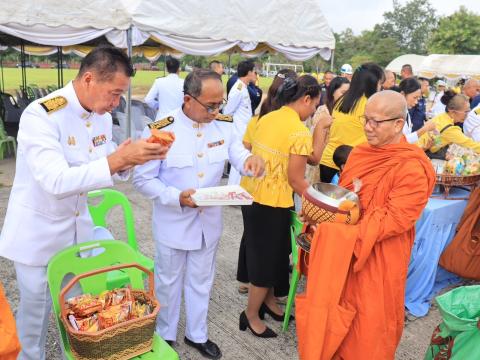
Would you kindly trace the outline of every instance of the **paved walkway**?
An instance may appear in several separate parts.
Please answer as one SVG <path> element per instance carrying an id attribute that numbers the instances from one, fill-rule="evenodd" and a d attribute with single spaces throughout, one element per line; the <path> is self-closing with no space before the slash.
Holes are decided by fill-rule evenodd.
<path id="1" fill-rule="evenodd" d="M 251 360 L 255 359 L 290 360 L 297 359 L 295 323 L 291 324 L 288 332 L 282 333 L 280 324 L 267 317 L 267 324 L 279 334 L 278 338 L 268 340 L 256 338 L 248 332 L 241 332 L 238 328 L 239 315 L 245 306 L 247 297 L 238 293 L 235 279 L 238 248 L 242 231 L 241 209 L 234 207 L 226 207 L 224 214 L 224 231 L 217 256 L 217 274 L 211 297 L 209 316 L 209 338 L 218 343 L 226 360 Z M 413 360 L 422 359 L 433 329 L 440 321 L 438 312 L 434 306 L 427 317 L 407 322 L 401 343 L 398 349 L 396 359 L 401 360 Z M 133 206 L 137 236 L 141 250 L 145 254 L 153 258 L 154 248 L 151 233 L 151 203 L 134 190 L 130 183 L 116 184 L 117 189 L 127 194 Z M 3 224 L 7 203 L 14 172 L 14 159 L 0 160 L 0 229 Z M 7 296 L 14 310 L 16 310 L 18 299 L 14 270 L 11 261 L 0 258 L 0 278 L 6 289 Z M 183 343 L 185 321 L 183 308 L 176 347 L 181 359 L 203 359 L 200 355 Z M 51 318 L 48 336 L 47 359 L 52 360 L 61 359 L 55 324 Z M 126 238 L 119 209 L 111 212 L 110 217 L 114 235 L 119 239 Z M 301 283 L 300 288 L 305 284 Z"/>

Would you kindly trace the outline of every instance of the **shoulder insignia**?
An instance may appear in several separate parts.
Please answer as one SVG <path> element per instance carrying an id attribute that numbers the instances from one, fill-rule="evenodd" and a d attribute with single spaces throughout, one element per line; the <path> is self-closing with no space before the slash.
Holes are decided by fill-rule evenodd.
<path id="1" fill-rule="evenodd" d="M 233 123 L 233 117 L 230 115 L 226 115 L 219 113 L 216 118 L 215 120 L 224 122 L 228 122 Z"/>
<path id="2" fill-rule="evenodd" d="M 239 81 L 237 86 L 237 90 L 241 91 L 243 86 L 243 83 L 240 81 Z"/>
<path id="3" fill-rule="evenodd" d="M 476 115 L 480 115 L 480 107 L 477 107 L 474 111 Z"/>
<path id="4" fill-rule="evenodd" d="M 148 127 L 151 129 L 161 129 L 173 123 L 174 122 L 174 118 L 173 116 L 169 116 L 167 117 L 162 119 L 148 124 Z"/>
<path id="5" fill-rule="evenodd" d="M 66 98 L 62 96 L 57 96 L 43 101 L 39 103 L 44 109 L 47 113 L 50 113 L 58 110 L 66 106 L 68 102 Z"/>

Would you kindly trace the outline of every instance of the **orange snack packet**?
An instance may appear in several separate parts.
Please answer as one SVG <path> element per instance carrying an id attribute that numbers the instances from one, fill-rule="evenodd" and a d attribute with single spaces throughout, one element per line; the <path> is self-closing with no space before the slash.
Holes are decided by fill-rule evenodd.
<path id="1" fill-rule="evenodd" d="M 162 145 L 167 146 L 173 143 L 175 139 L 175 134 L 172 132 L 168 131 L 164 131 L 152 128 L 151 130 L 151 134 L 150 138 L 147 139 L 147 142 L 152 143 L 158 143 Z"/>

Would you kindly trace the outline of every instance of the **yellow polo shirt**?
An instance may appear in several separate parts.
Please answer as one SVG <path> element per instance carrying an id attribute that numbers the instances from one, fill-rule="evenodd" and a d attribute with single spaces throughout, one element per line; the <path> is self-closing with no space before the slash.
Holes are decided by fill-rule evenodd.
<path id="1" fill-rule="evenodd" d="M 288 182 L 287 169 L 290 154 L 309 156 L 313 151 L 311 134 L 307 127 L 303 124 L 297 112 L 286 106 L 284 106 L 278 110 L 269 113 L 260 118 L 253 117 L 248 126 L 243 141 L 252 144 L 252 154 L 261 156 L 265 161 L 265 174 L 262 178 L 243 177 L 240 184 L 254 197 L 254 201 L 267 206 L 287 208 L 293 206 L 293 190 Z"/>
<path id="2" fill-rule="evenodd" d="M 363 95 L 359 100 L 353 110 L 347 114 L 338 111 L 339 103 L 335 106 L 332 114 L 333 122 L 330 128 L 328 142 L 323 152 L 320 164 L 336 169 L 338 168 L 333 161 L 333 154 L 336 148 L 341 145 L 349 145 L 353 147 L 367 141 L 364 131 L 364 122 L 360 117 L 364 115 L 367 98 Z"/>
<path id="3" fill-rule="evenodd" d="M 460 127 L 456 126 L 451 126 L 444 130 L 440 135 L 441 142 L 437 145 L 431 146 L 430 151 L 434 153 L 438 151 L 445 146 L 452 144 L 456 144 L 461 146 L 467 148 L 473 149 L 475 152 L 480 153 L 480 142 L 476 142 L 471 138 L 466 136 L 462 131 Z M 436 128 L 439 132 L 443 129 L 448 125 L 455 125 L 453 120 L 447 113 L 443 113 L 436 116 L 432 120 L 435 124 Z M 429 135 L 428 133 L 424 133 L 418 140 L 417 144 L 421 146 L 425 146 L 428 141 Z"/>

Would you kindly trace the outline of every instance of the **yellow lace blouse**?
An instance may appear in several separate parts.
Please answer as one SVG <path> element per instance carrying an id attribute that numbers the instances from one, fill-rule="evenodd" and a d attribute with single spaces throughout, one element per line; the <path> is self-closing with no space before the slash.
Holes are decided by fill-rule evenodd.
<path id="1" fill-rule="evenodd" d="M 293 207 L 293 191 L 288 182 L 287 169 L 290 154 L 309 156 L 312 152 L 312 136 L 310 132 L 300 119 L 298 114 L 291 108 L 284 106 L 278 110 L 271 112 L 259 119 L 255 116 L 248 125 L 243 141 L 252 144 L 252 154 L 261 156 L 266 162 L 265 174 L 262 178 L 243 177 L 240 184 L 254 197 L 254 201 L 261 204 L 274 207 Z"/>

